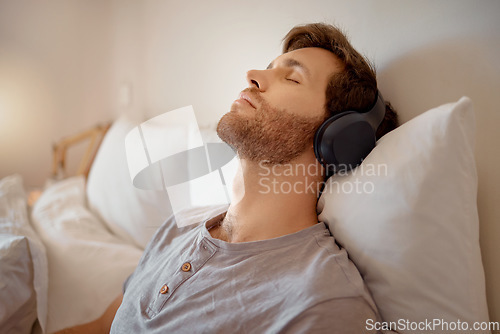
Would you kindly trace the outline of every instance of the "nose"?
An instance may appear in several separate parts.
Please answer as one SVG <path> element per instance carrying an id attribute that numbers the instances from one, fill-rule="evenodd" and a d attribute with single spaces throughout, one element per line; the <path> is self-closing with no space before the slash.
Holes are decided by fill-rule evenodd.
<path id="1" fill-rule="evenodd" d="M 246 75 L 246 78 L 249 85 L 249 87 L 254 87 L 258 89 L 262 92 L 265 91 L 268 84 L 267 81 L 268 81 L 265 74 L 265 70 L 249 70 Z"/>

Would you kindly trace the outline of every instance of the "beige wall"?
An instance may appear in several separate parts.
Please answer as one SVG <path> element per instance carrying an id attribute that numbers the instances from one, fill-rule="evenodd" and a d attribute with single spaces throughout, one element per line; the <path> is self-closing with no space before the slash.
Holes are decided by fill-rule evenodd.
<path id="1" fill-rule="evenodd" d="M 500 250 L 495 244 L 500 232 L 499 220 L 500 180 L 498 171 L 500 134 L 495 127 L 500 123 L 498 96 L 500 85 L 500 1 L 424 0 L 413 1 L 385 0 L 238 1 L 230 0 L 194 1 L 137 1 L 133 0 L 71 1 L 0 0 L 0 177 L 17 171 L 24 175 L 29 185 L 42 184 L 49 170 L 51 141 L 100 121 L 109 119 L 126 110 L 150 116 L 192 103 L 201 125 L 214 125 L 245 85 L 244 73 L 250 68 L 263 68 L 279 53 L 281 38 L 294 24 L 325 20 L 344 27 L 356 47 L 374 61 L 378 69 L 379 82 L 384 95 L 399 109 L 403 122 L 431 107 L 468 95 L 475 103 L 478 130 L 476 146 L 479 177 L 479 210 L 481 222 L 481 242 L 487 280 L 488 298 L 492 320 L 500 321 L 500 273 Z M 131 92 L 128 104 L 118 98 L 126 86 Z"/>
<path id="2" fill-rule="evenodd" d="M 16 1 L 0 0 L 0 177 L 16 172 L 22 173 L 28 185 L 41 185 L 49 173 L 51 145 L 55 140 L 94 124 L 98 121 L 112 119 L 111 66 L 111 3 L 107 1 L 76 1 L 54 0 L 41 2 L 24 0 Z"/>

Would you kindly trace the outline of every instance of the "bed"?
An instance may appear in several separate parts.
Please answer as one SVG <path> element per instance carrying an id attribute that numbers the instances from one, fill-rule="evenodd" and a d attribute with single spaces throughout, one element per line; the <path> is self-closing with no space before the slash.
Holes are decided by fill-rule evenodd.
<path id="1" fill-rule="evenodd" d="M 438 106 L 421 114 L 380 139 L 376 147 L 358 168 L 349 173 L 341 173 L 330 179 L 318 203 L 319 219 L 327 223 L 338 243 L 347 249 L 352 260 L 360 271 L 380 310 L 382 321 L 377 324 L 367 324 L 388 333 L 393 329 L 405 334 L 433 318 L 455 327 L 458 321 L 470 324 L 488 322 L 484 275 L 479 244 L 479 222 L 477 208 L 477 172 L 474 160 L 474 113 L 472 101 L 465 96 L 459 100 Z M 36 199 L 25 192 L 21 175 L 11 175 L 0 180 L 1 262 L 1 327 L 10 333 L 50 333 L 97 318 L 121 291 L 123 282 L 134 269 L 150 237 L 172 211 L 165 192 L 139 189 L 133 186 L 127 166 L 124 142 L 128 132 L 142 122 L 124 114 L 109 126 L 101 125 L 69 138 L 63 138 L 54 148 L 54 175 Z M 64 173 L 66 152 L 72 144 L 86 139 L 91 143 L 75 176 Z M 355 184 L 362 184 L 365 189 L 356 189 Z"/>

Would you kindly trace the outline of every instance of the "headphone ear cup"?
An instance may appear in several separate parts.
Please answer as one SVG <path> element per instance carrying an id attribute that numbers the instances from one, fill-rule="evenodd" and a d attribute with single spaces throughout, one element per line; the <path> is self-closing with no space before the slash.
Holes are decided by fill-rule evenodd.
<path id="1" fill-rule="evenodd" d="M 375 132 L 370 124 L 366 121 L 362 115 L 356 112 L 348 112 L 334 116 L 324 122 L 317 130 L 314 141 L 314 149 L 317 158 L 329 173 L 333 173 L 352 169 L 359 165 L 375 146 L 376 142 Z"/>

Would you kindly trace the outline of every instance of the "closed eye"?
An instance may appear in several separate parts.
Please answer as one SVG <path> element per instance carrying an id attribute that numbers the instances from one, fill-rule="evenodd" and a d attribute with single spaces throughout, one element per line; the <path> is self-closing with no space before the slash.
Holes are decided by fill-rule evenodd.
<path id="1" fill-rule="evenodd" d="M 296 80 L 290 78 L 286 78 L 286 80 L 293 82 L 297 84 L 300 84 L 300 82 Z"/>

